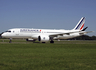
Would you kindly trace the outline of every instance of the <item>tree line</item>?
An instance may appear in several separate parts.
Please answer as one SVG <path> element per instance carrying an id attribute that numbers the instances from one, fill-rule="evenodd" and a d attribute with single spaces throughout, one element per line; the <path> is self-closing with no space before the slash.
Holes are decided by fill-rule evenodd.
<path id="1" fill-rule="evenodd" d="M 67 40 L 96 40 L 96 36 L 93 36 L 84 35 L 74 38 L 73 38 Z"/>

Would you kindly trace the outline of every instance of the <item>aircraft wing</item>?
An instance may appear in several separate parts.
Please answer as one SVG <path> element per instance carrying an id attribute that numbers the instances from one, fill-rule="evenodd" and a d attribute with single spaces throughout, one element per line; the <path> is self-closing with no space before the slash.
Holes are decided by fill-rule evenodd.
<path id="1" fill-rule="evenodd" d="M 88 32 L 84 31 L 76 31 L 74 32 L 69 32 L 56 34 L 48 35 L 54 37 L 55 37 L 59 36 L 57 35 L 63 36 L 64 34 L 69 35 L 73 33 L 80 33 L 78 34 L 82 35 L 93 32 L 95 31 L 86 31 Z"/>
<path id="2" fill-rule="evenodd" d="M 82 35 L 93 32 L 95 31 L 86 31 L 88 32 L 84 31 L 80 31 L 82 32 L 78 33 Z"/>
<path id="3" fill-rule="evenodd" d="M 76 31 L 72 32 L 73 31 L 69 32 L 61 33 L 49 35 L 50 36 L 57 37 L 58 35 L 63 36 L 65 34 L 69 35 L 73 33 L 78 33 L 82 31 Z"/>

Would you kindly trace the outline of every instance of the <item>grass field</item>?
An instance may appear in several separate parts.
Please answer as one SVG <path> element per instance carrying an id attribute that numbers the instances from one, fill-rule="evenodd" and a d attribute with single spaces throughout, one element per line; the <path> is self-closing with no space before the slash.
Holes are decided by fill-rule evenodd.
<path id="1" fill-rule="evenodd" d="M 61 42 L 55 41 L 55 43 L 54 44 L 50 44 L 49 42 L 44 44 L 40 43 L 36 42 L 38 43 L 27 42 L 23 40 L 13 40 L 13 42 L 12 43 L 8 43 L 8 40 L 4 40 L 0 39 L 0 70 L 96 70 L 96 41 L 59 41 Z"/>

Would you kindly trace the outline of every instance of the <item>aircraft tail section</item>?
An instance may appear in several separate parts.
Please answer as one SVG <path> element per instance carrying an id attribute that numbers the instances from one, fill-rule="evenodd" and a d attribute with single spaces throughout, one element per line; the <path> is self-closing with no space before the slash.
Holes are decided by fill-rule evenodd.
<path id="1" fill-rule="evenodd" d="M 82 17 L 78 23 L 73 30 L 83 30 L 83 29 L 85 22 L 85 17 Z"/>

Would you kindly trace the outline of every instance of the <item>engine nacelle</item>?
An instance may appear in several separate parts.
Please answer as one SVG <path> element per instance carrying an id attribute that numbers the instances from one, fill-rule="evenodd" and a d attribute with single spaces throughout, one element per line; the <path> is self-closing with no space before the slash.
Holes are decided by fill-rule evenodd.
<path id="1" fill-rule="evenodd" d="M 38 41 L 42 42 L 46 42 L 50 40 L 49 36 L 41 35 L 42 36 L 38 36 Z"/>
<path id="2" fill-rule="evenodd" d="M 28 41 L 32 41 L 32 42 L 36 40 L 29 38 L 25 40 Z"/>

